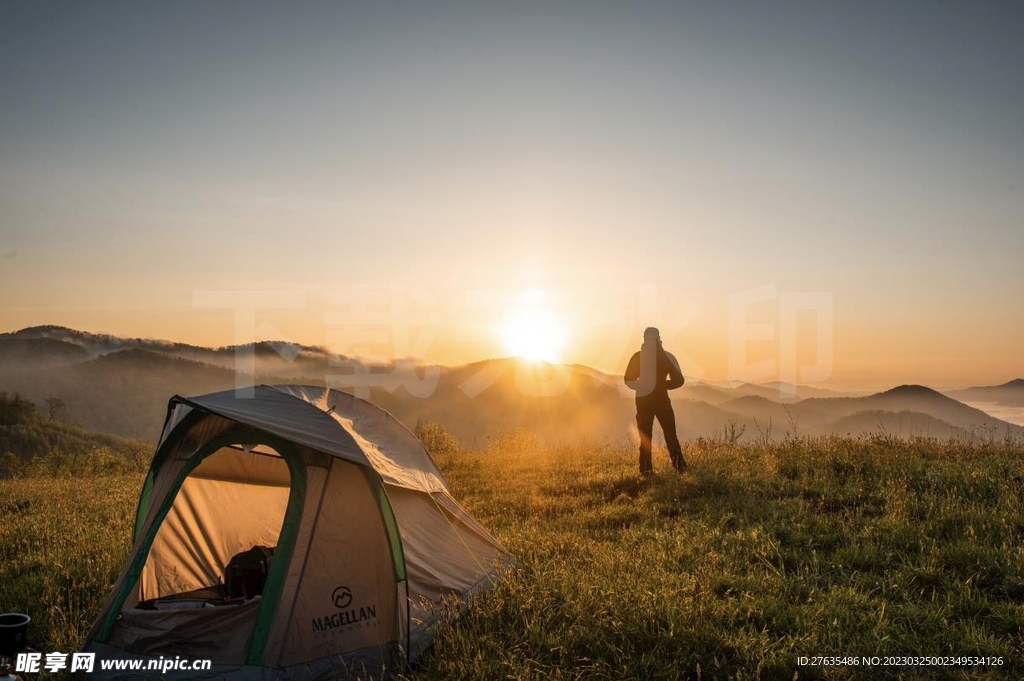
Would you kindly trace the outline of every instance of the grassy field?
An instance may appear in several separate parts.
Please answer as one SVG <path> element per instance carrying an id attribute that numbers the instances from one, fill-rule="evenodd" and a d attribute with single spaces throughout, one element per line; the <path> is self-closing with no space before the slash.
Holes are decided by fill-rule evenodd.
<path id="1" fill-rule="evenodd" d="M 636 475 L 635 451 L 622 447 L 580 446 L 538 451 L 527 435 L 498 439 L 487 451 L 443 453 L 437 457 L 458 499 L 518 557 L 518 565 L 495 590 L 476 600 L 468 615 L 439 631 L 434 648 L 404 679 L 679 679 L 1024 678 L 1024 448 L 1018 443 L 908 442 L 890 438 L 806 440 L 738 446 L 715 441 L 688 444 L 689 473 L 671 473 L 664 450 L 655 454 L 659 474 L 645 480 Z M 75 649 L 103 601 L 129 547 L 130 524 L 141 479 L 140 474 L 77 479 L 24 479 L 0 481 L 0 609 L 29 612 L 34 617 L 29 640 L 41 650 Z M 876 656 L 963 656 L 999 658 L 1001 666 L 866 666 L 862 658 Z M 799 657 L 858 657 L 858 666 L 798 665 Z"/>

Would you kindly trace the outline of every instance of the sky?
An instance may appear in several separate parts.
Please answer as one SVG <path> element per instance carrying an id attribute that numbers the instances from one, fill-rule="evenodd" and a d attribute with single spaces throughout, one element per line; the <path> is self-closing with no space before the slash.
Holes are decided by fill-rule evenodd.
<path id="1" fill-rule="evenodd" d="M 216 346 L 274 337 L 370 358 L 413 357 L 430 363 L 459 364 L 510 353 L 515 334 L 545 334 L 559 359 L 619 373 L 652 324 L 691 378 L 790 382 L 865 388 L 922 382 L 937 387 L 995 384 L 1024 375 L 1024 77 L 1024 6 L 1020 2 L 918 2 L 484 3 L 0 2 L 0 333 L 39 324 Z"/>

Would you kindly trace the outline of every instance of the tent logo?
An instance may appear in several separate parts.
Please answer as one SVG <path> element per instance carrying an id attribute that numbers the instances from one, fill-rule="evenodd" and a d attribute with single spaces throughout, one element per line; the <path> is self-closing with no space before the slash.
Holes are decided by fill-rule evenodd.
<path id="1" fill-rule="evenodd" d="M 347 608 L 351 603 L 353 599 L 353 595 L 350 589 L 345 586 L 340 586 L 335 588 L 332 594 L 332 599 L 334 606 L 340 610 Z"/>
<path id="2" fill-rule="evenodd" d="M 314 618 L 311 623 L 313 633 L 335 634 L 373 627 L 376 627 L 376 605 L 365 605 L 358 607 L 353 606 L 354 595 L 348 586 L 338 586 L 333 590 L 331 598 L 337 612 Z"/>

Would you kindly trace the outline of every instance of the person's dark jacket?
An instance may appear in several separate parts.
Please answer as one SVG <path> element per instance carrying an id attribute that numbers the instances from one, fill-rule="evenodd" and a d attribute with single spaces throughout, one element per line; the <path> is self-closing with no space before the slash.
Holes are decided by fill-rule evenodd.
<path id="1" fill-rule="evenodd" d="M 640 351 L 632 356 L 627 366 L 624 376 L 624 380 L 627 386 L 636 391 L 636 401 L 649 400 L 668 399 L 668 390 L 679 388 L 684 384 L 684 378 L 676 358 L 670 353 L 664 351 L 660 344 L 653 349 L 656 359 L 653 377 L 643 371 L 643 357 L 652 350 L 645 342 Z"/>

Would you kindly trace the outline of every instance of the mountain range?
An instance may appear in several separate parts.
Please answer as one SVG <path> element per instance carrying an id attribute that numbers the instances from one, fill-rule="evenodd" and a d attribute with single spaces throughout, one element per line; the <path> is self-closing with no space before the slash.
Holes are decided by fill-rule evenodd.
<path id="1" fill-rule="evenodd" d="M 302 383 L 343 388 L 376 402 L 410 427 L 422 420 L 437 421 L 454 433 L 465 446 L 482 447 L 498 433 L 522 427 L 549 443 L 588 441 L 631 441 L 635 436 L 633 402 L 621 388 L 621 379 L 582 365 L 533 364 L 514 359 L 493 359 L 457 367 L 394 365 L 381 367 L 331 353 L 321 347 L 272 342 L 211 348 L 154 340 L 121 338 L 44 325 L 0 335 L 0 391 L 17 393 L 41 405 L 49 398 L 61 399 L 68 417 L 86 427 L 125 437 L 156 440 L 162 425 L 168 400 L 173 394 L 196 395 L 253 383 Z M 1010 411 L 1024 406 L 1024 380 L 1018 378 L 1003 385 L 942 392 L 923 386 L 901 386 L 875 394 L 857 396 L 800 386 L 689 382 L 673 395 L 681 438 L 741 436 L 740 441 L 796 435 L 888 433 L 897 436 L 946 437 L 968 435 L 1024 438 L 1024 427 L 992 416 L 999 409 Z M 965 403 L 989 405 L 985 411 Z"/>

